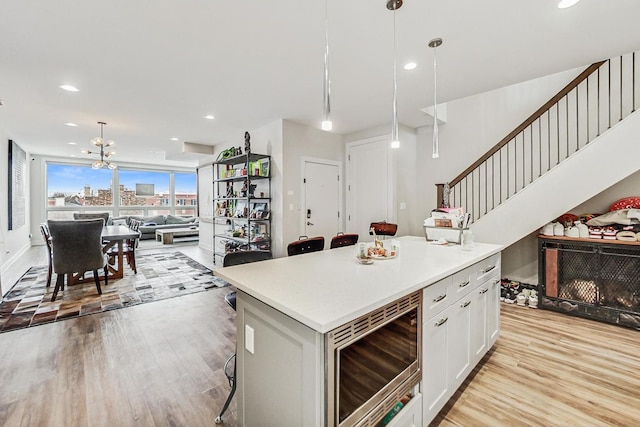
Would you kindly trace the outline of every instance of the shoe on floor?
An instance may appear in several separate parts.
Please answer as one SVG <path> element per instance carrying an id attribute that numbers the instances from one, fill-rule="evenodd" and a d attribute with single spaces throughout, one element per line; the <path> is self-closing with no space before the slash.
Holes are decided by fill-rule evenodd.
<path id="1" fill-rule="evenodd" d="M 522 307 L 526 306 L 527 301 L 528 299 L 524 292 L 524 291 L 518 294 L 516 298 L 516 302 L 518 306 L 522 306 Z"/>
<path id="2" fill-rule="evenodd" d="M 516 302 L 516 296 L 515 292 L 508 288 L 506 297 L 505 298 L 504 302 L 508 304 L 512 304 Z"/>
<path id="3" fill-rule="evenodd" d="M 528 304 L 530 308 L 538 308 L 538 300 L 537 291 L 535 290 L 531 290 L 531 294 L 529 297 L 529 301 L 528 299 L 529 304 Z"/>

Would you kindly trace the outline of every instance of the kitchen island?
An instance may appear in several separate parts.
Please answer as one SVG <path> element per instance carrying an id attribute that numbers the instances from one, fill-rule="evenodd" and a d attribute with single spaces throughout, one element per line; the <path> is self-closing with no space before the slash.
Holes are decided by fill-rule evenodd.
<path id="1" fill-rule="evenodd" d="M 425 392 L 430 369 L 438 362 L 450 363 L 447 350 L 461 352 L 459 347 L 435 349 L 424 335 L 430 331 L 429 324 L 443 322 L 432 339 L 441 340 L 443 332 L 460 330 L 462 320 L 467 319 L 467 328 L 477 327 L 477 317 L 482 317 L 484 340 L 478 354 L 483 355 L 498 336 L 500 245 L 476 243 L 472 251 L 463 251 L 459 245 L 439 246 L 426 242 L 424 238 L 407 236 L 398 239 L 400 245 L 399 256 L 393 259 L 377 260 L 371 265 L 361 265 L 355 259 L 356 250 L 354 246 L 214 270 L 214 274 L 228 281 L 238 289 L 237 306 L 237 338 L 238 342 L 237 375 L 238 391 L 237 395 L 238 421 L 240 426 L 332 426 L 337 424 L 332 413 L 332 393 L 327 390 L 330 356 L 326 350 L 326 337 L 335 329 L 416 292 L 423 295 L 419 322 L 426 322 L 443 313 L 462 298 L 470 297 L 477 290 L 485 305 L 466 303 L 469 313 L 451 316 L 452 321 L 442 320 L 421 325 L 422 345 L 420 391 Z M 445 381 L 445 391 L 430 391 L 436 403 L 427 405 L 428 411 L 422 409 L 427 402 L 419 404 L 420 419 L 425 411 L 428 417 L 446 402 L 453 391 L 452 385 L 471 371 L 473 358 L 471 348 L 475 344 L 470 329 L 463 338 L 467 344 L 449 338 L 445 341 L 468 346 L 467 356 L 453 378 L 433 378 L 434 383 Z M 483 286 L 491 280 L 492 287 Z M 483 310 L 470 311 L 477 306 Z"/>

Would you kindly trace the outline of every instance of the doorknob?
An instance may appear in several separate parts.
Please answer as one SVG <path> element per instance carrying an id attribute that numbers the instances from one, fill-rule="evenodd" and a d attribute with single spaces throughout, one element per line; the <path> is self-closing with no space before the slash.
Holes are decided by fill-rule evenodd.
<path id="1" fill-rule="evenodd" d="M 306 225 L 309 225 L 307 226 L 312 225 L 310 226 L 314 225 L 314 224 L 308 221 L 307 221 Z"/>

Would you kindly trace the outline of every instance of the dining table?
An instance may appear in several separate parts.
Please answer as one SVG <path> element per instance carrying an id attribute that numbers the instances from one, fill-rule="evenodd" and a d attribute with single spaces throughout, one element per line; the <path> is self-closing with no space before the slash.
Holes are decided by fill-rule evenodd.
<path id="1" fill-rule="evenodd" d="M 124 277 L 124 257 L 123 252 L 125 240 L 139 238 L 139 232 L 122 225 L 109 225 L 104 227 L 101 237 L 104 244 L 103 249 L 103 253 L 107 253 L 111 248 L 116 247 L 117 251 L 116 259 L 113 265 L 109 264 L 108 269 L 109 279 L 118 279 Z"/>

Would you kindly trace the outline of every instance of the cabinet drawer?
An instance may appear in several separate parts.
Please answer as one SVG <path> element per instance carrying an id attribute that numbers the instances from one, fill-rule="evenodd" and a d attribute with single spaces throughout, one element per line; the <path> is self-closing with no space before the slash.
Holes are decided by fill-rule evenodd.
<path id="1" fill-rule="evenodd" d="M 500 253 L 497 253 L 478 263 L 472 266 L 476 268 L 476 284 L 480 284 L 484 283 L 492 277 L 500 272 L 501 266 L 501 260 Z"/>
<path id="2" fill-rule="evenodd" d="M 450 294 L 454 296 L 454 301 L 462 297 L 467 294 L 473 289 L 476 282 L 477 271 L 476 264 L 473 265 L 453 274 L 452 276 L 452 282 L 450 285 Z"/>
<path id="3" fill-rule="evenodd" d="M 422 395 L 419 393 L 413 397 L 391 421 L 387 425 L 387 427 L 422 427 Z"/>
<path id="4" fill-rule="evenodd" d="M 423 291 L 423 320 L 429 319 L 450 305 L 454 300 L 455 292 L 451 293 L 452 276 L 449 276 L 427 287 Z"/>

